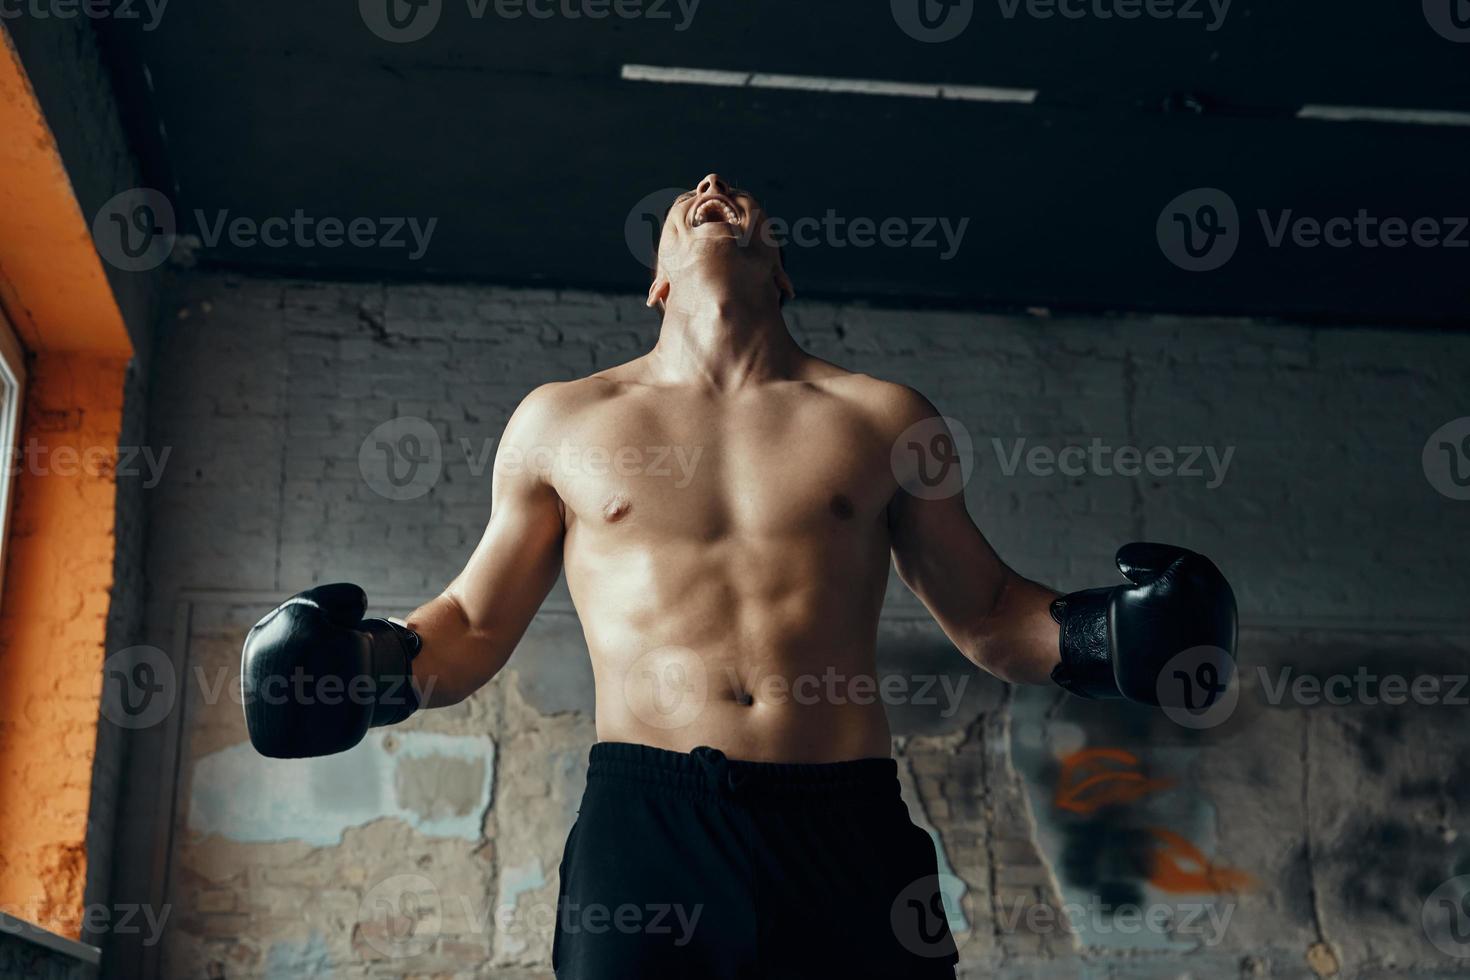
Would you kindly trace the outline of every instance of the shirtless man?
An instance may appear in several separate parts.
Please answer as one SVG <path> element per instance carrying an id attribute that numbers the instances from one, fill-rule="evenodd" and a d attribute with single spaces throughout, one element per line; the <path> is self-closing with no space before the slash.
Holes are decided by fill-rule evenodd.
<path id="1" fill-rule="evenodd" d="M 250 738 L 264 755 L 292 758 L 347 750 L 371 727 L 466 699 L 503 668 L 562 568 L 583 627 L 596 681 L 596 732 L 585 799 L 565 850 L 554 961 L 558 977 L 951 977 L 957 956 L 941 917 L 911 928 L 911 918 L 938 908 L 935 850 L 901 804 L 882 699 L 848 695 L 876 677 L 876 637 L 890 560 L 965 657 L 1009 683 L 1058 683 L 1083 697 L 1128 697 L 1157 705 L 1164 664 L 1191 647 L 1234 649 L 1235 605 L 1229 586 L 1209 559 L 1180 548 L 1134 543 L 1118 553 L 1128 584 L 1061 597 L 1005 567 L 970 518 L 961 493 L 919 492 L 921 469 L 950 462 L 929 454 L 947 430 L 934 407 L 914 390 L 840 368 L 803 352 L 786 328 L 780 309 L 793 290 L 757 200 L 711 173 L 674 203 L 664 223 L 648 303 L 664 313 L 658 343 L 648 354 L 582 379 L 535 389 L 511 417 L 496 456 L 489 527 L 459 577 L 402 623 L 363 618 L 367 599 L 355 585 L 326 585 L 300 594 L 260 621 L 246 640 L 242 668 Z M 656 445 L 692 467 L 637 466 Z M 691 928 L 653 929 L 654 907 Z M 325 677 L 348 697 L 311 696 Z"/>

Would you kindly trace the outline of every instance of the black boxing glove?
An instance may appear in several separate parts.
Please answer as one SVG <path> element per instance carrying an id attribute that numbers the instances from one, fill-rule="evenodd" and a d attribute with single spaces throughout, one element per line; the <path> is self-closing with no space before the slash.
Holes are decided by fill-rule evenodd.
<path id="1" fill-rule="evenodd" d="M 1237 616 L 1233 590 L 1213 562 L 1202 555 L 1177 546 L 1138 542 L 1122 546 L 1115 557 L 1118 567 L 1131 584 L 1080 591 L 1059 598 L 1051 604 L 1051 614 L 1060 626 L 1060 663 L 1052 670 L 1051 679 L 1069 692 L 1087 698 L 1123 698 L 1156 706 L 1160 704 L 1159 677 L 1168 661 L 1185 651 L 1200 647 L 1217 647 L 1231 663 L 1236 652 Z"/>
<path id="2" fill-rule="evenodd" d="M 409 717 L 420 705 L 411 680 L 413 660 L 420 650 L 420 638 L 411 630 L 383 619 L 362 619 L 368 605 L 364 591 L 356 585 L 343 583 L 320 586 L 297 594 L 260 620 L 247 634 L 242 653 L 241 677 L 244 711 L 251 742 L 262 755 L 275 758 L 301 758 L 344 752 L 359 743 L 369 727 L 395 724 Z"/>

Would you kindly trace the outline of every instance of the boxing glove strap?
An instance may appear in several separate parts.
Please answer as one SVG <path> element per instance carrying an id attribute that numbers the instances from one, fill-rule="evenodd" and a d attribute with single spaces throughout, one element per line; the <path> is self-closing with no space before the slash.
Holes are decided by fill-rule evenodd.
<path id="1" fill-rule="evenodd" d="M 1074 592 L 1054 600 L 1050 608 L 1051 616 L 1061 627 L 1059 641 L 1061 662 L 1051 672 L 1051 680 L 1072 694 L 1089 699 L 1115 699 L 1123 697 L 1114 673 L 1110 649 L 1108 616 L 1110 603 L 1114 588 L 1106 587 Z"/>
<path id="2" fill-rule="evenodd" d="M 412 681 L 412 662 L 421 650 L 421 638 L 408 628 L 384 619 L 365 619 L 357 627 L 368 635 L 371 648 L 372 673 L 377 686 L 370 726 L 375 727 L 397 724 L 412 715 L 421 706 Z"/>

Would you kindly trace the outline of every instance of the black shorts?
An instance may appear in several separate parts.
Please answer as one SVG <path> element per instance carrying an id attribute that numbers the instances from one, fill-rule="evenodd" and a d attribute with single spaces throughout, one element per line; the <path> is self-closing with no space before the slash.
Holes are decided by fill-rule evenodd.
<path id="1" fill-rule="evenodd" d="M 562 858 L 553 963 L 559 980 L 795 978 L 952 978 L 958 956 L 939 902 L 936 852 L 930 835 L 913 824 L 900 797 L 895 761 L 876 759 L 817 765 L 730 761 L 718 750 L 702 747 L 687 754 L 624 743 L 598 743 L 591 750 L 586 792 Z"/>

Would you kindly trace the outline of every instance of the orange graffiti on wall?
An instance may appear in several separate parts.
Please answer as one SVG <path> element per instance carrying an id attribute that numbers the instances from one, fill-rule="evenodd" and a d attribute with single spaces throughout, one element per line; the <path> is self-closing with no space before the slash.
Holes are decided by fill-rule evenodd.
<path id="1" fill-rule="evenodd" d="M 1088 814 L 1104 807 L 1129 803 L 1174 784 L 1172 780 L 1148 778 L 1136 768 L 1140 764 L 1137 757 L 1124 749 L 1092 748 L 1077 751 L 1064 758 L 1053 801 L 1057 807 L 1077 814 Z M 1115 764 L 1133 768 L 1121 769 L 1109 764 Z"/>
<path id="2" fill-rule="evenodd" d="M 1175 786 L 1175 780 L 1151 777 L 1140 771 L 1141 761 L 1131 752 L 1118 748 L 1094 747 L 1079 750 L 1063 757 L 1054 795 L 1054 805 L 1059 809 L 1085 816 L 1107 807 L 1131 804 L 1151 794 Z M 1235 892 L 1253 887 L 1255 879 L 1247 872 L 1212 862 L 1196 845 L 1180 834 L 1167 828 L 1145 827 L 1144 831 L 1154 838 L 1156 846 L 1149 857 L 1148 882 L 1162 891 L 1177 894 Z"/>

